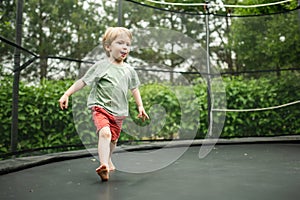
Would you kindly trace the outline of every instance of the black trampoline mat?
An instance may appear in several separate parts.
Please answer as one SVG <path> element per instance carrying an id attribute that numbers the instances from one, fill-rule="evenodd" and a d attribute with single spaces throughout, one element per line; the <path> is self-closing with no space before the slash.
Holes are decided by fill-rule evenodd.
<path id="1" fill-rule="evenodd" d="M 128 173 L 119 171 L 112 172 L 108 182 L 101 182 L 95 171 L 98 166 L 93 157 L 82 158 L 52 163 L 7 174 L 0 176 L 0 199 L 5 200 L 9 199 L 32 200 L 106 200 L 174 200 L 191 200 L 195 199 L 212 200 L 283 200 L 300 199 L 300 144 L 237 144 L 233 145 L 217 145 L 204 159 L 199 159 L 198 154 L 200 146 L 190 147 L 180 158 L 170 165 L 160 170 L 149 173 L 139 174 Z"/>

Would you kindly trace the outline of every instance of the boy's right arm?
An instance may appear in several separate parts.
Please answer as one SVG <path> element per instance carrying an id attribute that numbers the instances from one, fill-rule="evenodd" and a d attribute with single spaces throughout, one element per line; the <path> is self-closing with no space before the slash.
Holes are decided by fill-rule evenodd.
<path id="1" fill-rule="evenodd" d="M 80 79 L 76 81 L 62 96 L 59 100 L 60 108 L 63 110 L 68 108 L 68 106 L 69 96 L 70 96 L 74 93 L 86 86 L 86 83 Z"/>

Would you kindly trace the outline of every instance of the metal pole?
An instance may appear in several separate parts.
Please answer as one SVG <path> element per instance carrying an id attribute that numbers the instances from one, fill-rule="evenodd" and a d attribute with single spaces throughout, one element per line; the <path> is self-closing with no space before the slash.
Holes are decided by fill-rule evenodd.
<path id="1" fill-rule="evenodd" d="M 18 69 L 14 74 L 13 88 L 12 101 L 12 115 L 11 136 L 11 152 L 13 153 L 17 151 L 18 137 L 18 112 L 19 92 L 19 86 L 20 72 Z M 17 4 L 16 23 L 16 45 L 17 43 L 20 47 L 21 46 L 22 40 L 22 23 L 23 17 L 22 19 L 23 11 L 23 0 L 18 0 Z M 15 70 L 20 68 L 20 50 L 17 48 L 15 48 L 14 55 L 14 68 Z"/>
<path id="2" fill-rule="evenodd" d="M 213 119 L 212 108 L 211 89 L 211 77 L 210 72 L 211 74 L 210 67 L 210 46 L 209 48 L 210 40 L 209 21 L 209 7 L 210 6 L 206 5 L 205 9 L 206 9 L 206 50 L 207 68 L 207 95 L 208 113 L 208 136 L 211 137 L 212 137 L 212 129 Z M 208 4 L 210 2 L 206 1 L 206 4 Z"/>
<path id="3" fill-rule="evenodd" d="M 300 25 L 300 10 L 298 9 L 297 13 L 298 11 L 298 19 Z M 300 0 L 298 0 L 298 8 L 300 8 Z"/>
<path id="4" fill-rule="evenodd" d="M 118 26 L 121 27 L 123 23 L 122 22 L 122 15 L 123 17 L 122 10 L 122 0 L 118 0 Z"/>

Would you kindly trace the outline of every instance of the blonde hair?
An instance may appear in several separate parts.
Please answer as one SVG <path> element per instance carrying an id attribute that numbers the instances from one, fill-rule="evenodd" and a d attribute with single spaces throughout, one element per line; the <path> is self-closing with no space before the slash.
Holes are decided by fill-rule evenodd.
<path id="1" fill-rule="evenodd" d="M 103 48 L 105 51 L 107 56 L 109 57 L 110 55 L 109 51 L 107 51 L 106 46 L 110 45 L 120 34 L 125 33 L 132 41 L 132 34 L 127 28 L 121 27 L 109 27 L 106 31 L 102 38 L 102 44 Z"/>

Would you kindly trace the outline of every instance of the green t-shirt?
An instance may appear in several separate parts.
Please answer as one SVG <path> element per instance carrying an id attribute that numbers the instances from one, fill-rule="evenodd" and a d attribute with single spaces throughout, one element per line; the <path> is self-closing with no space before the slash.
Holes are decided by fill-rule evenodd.
<path id="1" fill-rule="evenodd" d="M 88 107 L 99 106 L 104 108 L 108 112 L 116 116 L 128 116 L 128 90 L 130 90 L 138 87 L 140 83 L 138 76 L 135 70 L 126 63 L 125 62 L 122 66 L 113 64 L 106 60 L 100 61 L 94 64 L 81 79 L 88 85 L 91 86 L 91 89 L 87 102 Z"/>

